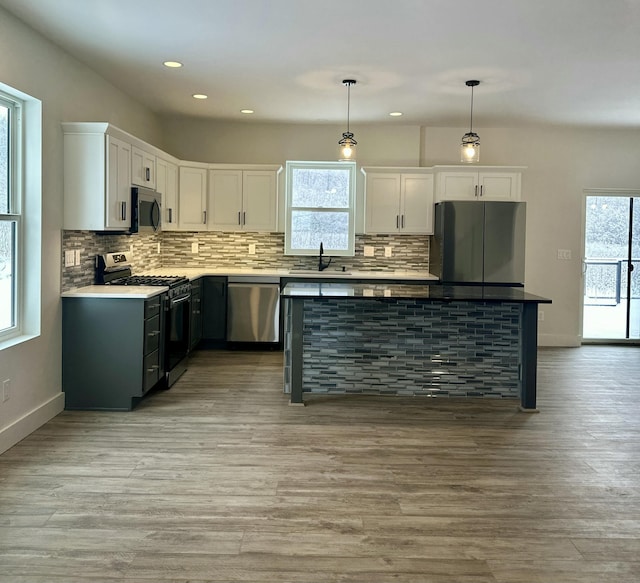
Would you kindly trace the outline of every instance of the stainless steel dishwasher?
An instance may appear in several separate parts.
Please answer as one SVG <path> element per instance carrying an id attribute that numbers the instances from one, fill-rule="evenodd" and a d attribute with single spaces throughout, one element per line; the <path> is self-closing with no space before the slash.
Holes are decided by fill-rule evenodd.
<path id="1" fill-rule="evenodd" d="M 229 276 L 228 280 L 227 313 L 227 341 L 234 342 L 258 342 L 273 343 L 279 341 L 279 329 L 280 281 L 278 277 L 273 278 L 249 276 Z"/>

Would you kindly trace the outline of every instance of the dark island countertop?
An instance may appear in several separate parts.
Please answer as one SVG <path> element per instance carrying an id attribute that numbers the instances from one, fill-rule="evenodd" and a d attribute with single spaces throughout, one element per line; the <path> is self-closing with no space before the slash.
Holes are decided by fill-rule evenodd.
<path id="1" fill-rule="evenodd" d="M 493 302 L 532 303 L 538 304 L 545 303 L 552 303 L 551 299 L 531 294 L 521 287 L 513 287 L 474 285 L 410 284 L 379 284 L 357 283 L 289 283 L 284 288 L 281 295 L 285 298 L 336 299 L 344 298 L 359 299 L 407 299 L 437 302 Z"/>

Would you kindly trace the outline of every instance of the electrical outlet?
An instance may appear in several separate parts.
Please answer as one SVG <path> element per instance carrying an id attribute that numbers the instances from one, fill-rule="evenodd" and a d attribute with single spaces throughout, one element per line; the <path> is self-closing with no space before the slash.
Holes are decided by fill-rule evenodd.
<path id="1" fill-rule="evenodd" d="M 193 254 L 198 254 L 199 252 L 199 243 L 197 242 L 193 242 L 191 246 L 191 250 Z"/>
<path id="2" fill-rule="evenodd" d="M 388 257 L 392 257 L 392 247 L 390 246 L 386 246 L 384 249 L 384 256 L 388 258 Z"/>
<path id="3" fill-rule="evenodd" d="M 540 310 L 538 312 L 538 321 L 544 321 L 544 311 Z"/>
<path id="4" fill-rule="evenodd" d="M 76 266 L 80 266 L 81 264 L 81 251 L 82 250 L 79 249 L 75 250 L 75 264 Z"/>
<path id="5" fill-rule="evenodd" d="M 572 258 L 572 253 L 570 249 L 558 249 L 557 252 L 557 259 L 560 260 L 571 260 Z"/>
<path id="6" fill-rule="evenodd" d="M 5 402 L 9 400 L 10 396 L 10 388 L 11 380 L 7 379 L 3 381 L 3 394 L 2 398 L 3 402 Z"/>
<path id="7" fill-rule="evenodd" d="M 373 246 L 369 246 L 365 245 L 363 251 L 364 256 L 367 257 L 374 257 L 375 253 L 375 249 Z"/>
<path id="8" fill-rule="evenodd" d="M 70 267 L 74 265 L 75 259 L 75 254 L 73 250 L 65 250 L 64 255 L 64 266 L 66 267 Z"/>
<path id="9" fill-rule="evenodd" d="M 255 255 L 256 253 L 256 245 L 255 243 L 251 243 L 248 247 L 248 254 L 251 255 Z"/>

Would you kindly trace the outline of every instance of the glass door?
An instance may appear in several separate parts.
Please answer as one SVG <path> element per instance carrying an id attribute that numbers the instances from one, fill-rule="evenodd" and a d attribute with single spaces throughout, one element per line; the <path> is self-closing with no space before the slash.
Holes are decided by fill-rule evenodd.
<path id="1" fill-rule="evenodd" d="M 585 230 L 583 321 L 583 340 L 640 340 L 640 196 L 605 194 L 599 195 L 588 195 L 586 199 Z"/>

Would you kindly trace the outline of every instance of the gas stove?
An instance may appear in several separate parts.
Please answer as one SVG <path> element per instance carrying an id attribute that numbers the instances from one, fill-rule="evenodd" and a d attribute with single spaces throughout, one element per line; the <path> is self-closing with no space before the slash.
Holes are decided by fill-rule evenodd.
<path id="1" fill-rule="evenodd" d="M 169 288 L 168 294 L 170 299 L 186 296 L 190 294 L 190 283 L 187 277 L 175 275 L 162 276 L 154 275 L 132 275 L 128 253 L 122 252 L 118 253 L 109 253 L 97 256 L 96 263 L 96 283 L 107 285 L 150 286 L 164 286 Z"/>

